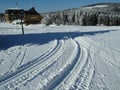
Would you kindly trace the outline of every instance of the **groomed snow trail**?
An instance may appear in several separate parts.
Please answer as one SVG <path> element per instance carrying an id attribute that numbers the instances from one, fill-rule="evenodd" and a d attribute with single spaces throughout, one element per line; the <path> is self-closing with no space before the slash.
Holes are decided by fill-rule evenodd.
<path id="1" fill-rule="evenodd" d="M 50 61 L 46 59 L 50 58 L 48 57 L 55 58 L 50 56 L 57 53 L 56 52 L 59 50 L 59 49 L 61 46 L 63 42 L 61 41 L 60 43 L 55 40 L 55 46 L 51 48 L 43 54 L 34 60 L 31 61 L 17 68 L 16 71 L 7 74 L 2 77 L 1 76 L 0 83 L 2 86 L 3 84 L 5 89 L 10 88 L 15 88 L 19 87 L 20 82 L 21 83 L 25 83 L 29 80 L 36 76 L 37 74 L 38 73 L 44 69 L 44 68 L 48 66 L 55 61 Z"/>
<path id="2" fill-rule="evenodd" d="M 119 90 L 120 88 L 120 59 L 120 55 L 119 57 L 120 50 L 119 46 L 120 44 L 118 36 L 120 35 L 120 31 L 119 27 L 92 27 L 70 26 L 57 26 L 53 25 L 49 26 L 39 25 L 35 25 L 25 26 L 25 36 L 18 35 L 21 33 L 20 28 L 17 24 L 15 29 L 13 25 L 6 24 L 9 26 L 7 27 L 3 23 L 3 27 L 0 28 L 1 30 L 0 34 L 5 34 L 0 36 L 5 44 L 4 40 L 13 40 L 15 38 L 24 39 L 26 40 L 21 42 L 17 41 L 9 45 L 5 49 L 2 45 L 2 49 L 0 46 L 0 69 L 0 84 L 0 90 Z"/>

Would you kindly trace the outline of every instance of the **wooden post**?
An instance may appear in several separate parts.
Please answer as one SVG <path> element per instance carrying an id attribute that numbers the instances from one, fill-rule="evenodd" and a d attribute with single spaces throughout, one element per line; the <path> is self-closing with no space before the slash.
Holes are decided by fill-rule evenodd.
<path id="1" fill-rule="evenodd" d="M 24 29 L 22 20 L 23 18 L 23 11 L 21 11 L 21 23 L 22 33 L 24 36 Z"/>
<path id="2" fill-rule="evenodd" d="M 21 17 L 21 21 L 22 33 L 24 36 L 24 31 L 22 19 Z"/>

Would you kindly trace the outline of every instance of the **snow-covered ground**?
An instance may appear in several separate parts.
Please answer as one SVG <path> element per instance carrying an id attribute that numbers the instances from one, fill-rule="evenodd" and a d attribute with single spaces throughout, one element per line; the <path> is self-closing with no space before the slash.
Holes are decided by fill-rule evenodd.
<path id="1" fill-rule="evenodd" d="M 98 8 L 104 8 L 109 6 L 107 5 L 96 5 L 94 6 L 89 6 L 85 7 L 85 9 L 89 9 Z"/>
<path id="2" fill-rule="evenodd" d="M 13 25 L 5 23 L 0 23 L 0 90 L 119 90 L 120 88 L 120 37 L 119 39 L 120 33 L 120 27 L 114 27 L 116 26 L 111 27 L 101 26 L 62 26 L 64 25 L 56 26 L 57 25 L 46 26 L 38 24 L 39 25 L 34 25 L 24 26 L 25 34 L 26 35 L 22 35 L 21 26 L 19 25 Z"/>

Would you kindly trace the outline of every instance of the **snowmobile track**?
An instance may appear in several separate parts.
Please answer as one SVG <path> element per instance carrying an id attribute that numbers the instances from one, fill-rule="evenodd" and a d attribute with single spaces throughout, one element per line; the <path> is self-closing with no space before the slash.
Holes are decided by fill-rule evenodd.
<path id="1" fill-rule="evenodd" d="M 62 72 L 63 74 L 65 69 L 65 71 L 68 70 L 69 63 L 70 65 L 73 59 L 72 58 L 77 54 L 74 54 L 76 51 L 71 39 L 67 39 L 69 40 L 64 40 L 65 44 L 64 42 L 64 46 L 62 50 L 61 48 L 61 52 L 57 53 L 59 54 L 54 57 L 56 58 L 52 58 L 56 61 L 44 70 L 43 71 L 40 75 L 40 77 L 42 77 L 39 81 L 40 85 L 41 85 L 43 86 L 38 89 L 47 90 L 53 88 L 52 84 L 53 86 L 55 84 L 54 80 L 55 82 L 57 76 L 58 77 Z M 66 54 L 69 54 L 70 56 L 69 58 Z M 71 52 L 72 51 L 74 52 Z M 50 71 L 52 72 L 49 72 Z M 45 79 L 42 79 L 43 78 Z"/>
<path id="2" fill-rule="evenodd" d="M 81 47 L 79 43 L 77 41 L 73 41 L 77 44 L 76 45 L 78 51 L 76 55 L 76 59 L 75 57 L 73 61 L 74 65 L 71 71 L 70 72 L 64 79 L 61 83 L 61 84 L 56 87 L 55 90 L 66 90 L 71 89 L 71 87 L 75 82 L 76 79 L 81 71 L 84 67 L 84 65 L 85 65 L 87 61 L 87 55 L 88 57 L 87 52 L 87 50 Z"/>
<path id="3" fill-rule="evenodd" d="M 56 47 L 55 45 L 55 49 L 54 47 L 51 51 L 48 52 L 50 53 L 44 54 L 44 55 L 40 57 L 35 60 L 33 61 L 35 62 L 31 61 L 33 62 L 26 65 L 24 65 L 20 67 L 14 72 L 4 77 L 0 80 L 0 85 L 2 85 L 5 87 L 12 86 L 13 88 L 13 83 L 16 84 L 13 82 L 17 81 L 21 83 L 24 81 L 22 80 L 27 80 L 25 79 L 29 80 L 35 76 L 37 73 L 38 75 L 38 72 L 42 71 L 42 70 L 52 64 L 54 61 L 50 61 L 46 59 L 51 58 L 55 57 L 54 56 L 54 54 L 56 54 L 59 50 L 63 45 L 63 41 L 59 42 L 58 40 Z M 32 75 L 32 73 L 35 74 L 35 75 Z M 11 80 L 15 79 L 14 80 L 14 81 Z M 6 85 L 3 85 L 4 83 Z M 2 90 L 4 90 L 3 88 Z M 38 70 L 40 71 L 37 71 Z M 29 77 L 31 78 L 28 78 Z"/>

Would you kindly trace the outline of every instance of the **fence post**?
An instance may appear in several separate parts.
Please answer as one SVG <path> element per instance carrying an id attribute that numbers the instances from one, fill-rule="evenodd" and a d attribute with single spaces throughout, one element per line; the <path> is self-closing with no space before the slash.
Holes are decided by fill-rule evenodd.
<path id="1" fill-rule="evenodd" d="M 24 30 L 23 23 L 23 19 L 22 21 L 23 17 L 24 11 L 21 11 L 20 16 L 21 14 L 21 21 L 22 33 L 24 36 Z"/>

